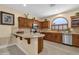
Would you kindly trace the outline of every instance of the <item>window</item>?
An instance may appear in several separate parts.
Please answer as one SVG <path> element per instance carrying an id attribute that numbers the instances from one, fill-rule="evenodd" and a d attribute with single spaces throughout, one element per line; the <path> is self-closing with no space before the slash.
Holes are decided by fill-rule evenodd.
<path id="1" fill-rule="evenodd" d="M 57 17 L 59 18 L 55 18 L 52 22 L 52 29 L 55 30 L 67 30 L 68 28 L 68 22 L 66 18 L 62 17 Z"/>

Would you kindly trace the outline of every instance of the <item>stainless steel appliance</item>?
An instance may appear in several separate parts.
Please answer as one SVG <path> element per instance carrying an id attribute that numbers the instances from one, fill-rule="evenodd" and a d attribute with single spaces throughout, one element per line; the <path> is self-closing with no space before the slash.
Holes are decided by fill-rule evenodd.
<path id="1" fill-rule="evenodd" d="M 38 24 L 32 24 L 32 28 L 31 31 L 35 33 L 37 32 L 38 28 Z"/>
<path id="2" fill-rule="evenodd" d="M 66 33 L 65 32 L 62 36 L 62 40 L 63 38 L 62 43 L 69 45 L 72 45 L 72 34 Z"/>

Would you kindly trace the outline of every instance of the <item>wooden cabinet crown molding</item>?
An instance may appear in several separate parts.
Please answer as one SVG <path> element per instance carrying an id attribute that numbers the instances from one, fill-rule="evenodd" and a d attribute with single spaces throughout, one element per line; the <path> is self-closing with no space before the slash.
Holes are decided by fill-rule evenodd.
<path id="1" fill-rule="evenodd" d="M 70 16 L 71 20 L 79 18 L 79 16 Z"/>

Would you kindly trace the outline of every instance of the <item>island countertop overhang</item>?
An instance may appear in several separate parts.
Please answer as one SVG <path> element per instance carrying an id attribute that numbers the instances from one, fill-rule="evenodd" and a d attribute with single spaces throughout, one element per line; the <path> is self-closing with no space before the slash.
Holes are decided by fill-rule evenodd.
<path id="1" fill-rule="evenodd" d="M 45 35 L 44 34 L 36 33 L 21 33 L 23 34 L 19 33 L 20 34 L 16 33 L 13 33 L 13 35 L 17 35 L 24 38 L 33 38 L 44 37 Z"/>

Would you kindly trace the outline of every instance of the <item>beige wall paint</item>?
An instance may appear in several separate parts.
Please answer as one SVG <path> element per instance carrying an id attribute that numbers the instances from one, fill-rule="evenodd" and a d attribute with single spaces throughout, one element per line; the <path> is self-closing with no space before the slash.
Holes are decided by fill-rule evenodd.
<path id="1" fill-rule="evenodd" d="M 0 25 L 0 37 L 9 37 L 11 33 L 12 28 L 14 27 L 18 27 L 18 18 L 19 16 L 24 17 L 26 17 L 23 15 L 25 14 L 21 12 L 12 8 L 2 5 L 0 5 L 0 11 L 2 11 L 14 14 L 15 16 L 15 25 L 14 26 L 4 25 Z M 28 18 L 33 18 L 35 16 L 29 15 Z M 36 19 L 38 19 L 37 16 Z"/>
<path id="2" fill-rule="evenodd" d="M 70 16 L 74 16 L 76 12 L 79 12 L 79 9 L 72 10 L 67 12 L 64 12 L 53 16 L 46 17 L 47 19 L 50 20 L 51 23 L 52 23 L 52 20 L 54 20 L 56 17 L 65 17 L 68 20 L 69 23 L 69 25 L 68 24 L 69 28 L 71 28 L 71 19 L 70 19 Z M 45 18 L 42 18 L 42 19 L 45 19 Z M 50 25 L 51 25 L 51 24 Z"/>
<path id="3" fill-rule="evenodd" d="M 7 6 L 0 5 L 0 11 L 2 11 L 10 13 L 15 14 L 15 25 L 14 26 L 6 25 L 0 25 L 0 46 L 6 45 L 10 44 L 15 43 L 16 40 L 11 39 L 11 35 L 12 27 L 17 27 L 18 25 L 18 16 L 25 16 L 23 14 L 14 9 L 6 7 Z"/>
<path id="4" fill-rule="evenodd" d="M 24 17 L 24 14 L 19 12 L 19 11 L 16 10 L 5 6 L 4 5 L 0 5 L 0 11 L 2 11 L 15 14 L 15 25 L 14 26 L 4 25 L 0 25 L 0 47 L 2 47 L 3 45 L 3 47 L 10 44 L 14 44 L 14 43 L 18 45 L 16 46 L 18 46 L 26 52 L 24 53 L 28 52 L 28 54 L 37 54 L 38 48 L 37 49 L 38 45 L 37 47 L 38 43 L 38 38 L 35 38 L 31 40 L 31 44 L 27 44 L 27 40 L 23 39 L 24 40 L 20 40 L 20 39 L 13 36 L 11 36 L 11 32 L 14 31 L 12 32 L 19 30 L 17 29 L 18 25 L 18 18 L 19 16 Z M 29 15 L 29 18 L 33 18 L 35 16 Z M 27 30 L 28 33 L 30 31 L 28 30 Z M 37 17 L 36 19 L 38 19 Z M 27 29 L 23 29 L 25 30 Z M 26 32 L 26 31 L 25 31 L 25 32 Z"/>
<path id="5" fill-rule="evenodd" d="M 11 31 L 12 29 L 10 28 L 15 27 L 19 26 L 18 25 L 18 16 L 25 16 L 23 14 L 11 8 L 5 7 L 7 6 L 0 5 L 0 11 L 2 11 L 14 14 L 15 16 L 15 25 L 14 26 L 6 25 L 0 25 L 0 37 L 9 37 L 11 33 Z"/>
<path id="6" fill-rule="evenodd" d="M 17 43 L 15 38 L 13 37 L 15 39 L 11 39 L 11 33 L 13 30 L 13 28 L 17 28 L 18 26 L 18 18 L 19 16 L 24 17 L 24 13 L 21 12 L 12 8 L 2 5 L 0 5 L 0 11 L 2 11 L 14 14 L 15 16 L 15 25 L 14 26 L 6 25 L 0 25 L 0 46 L 6 45 L 14 43 Z M 33 18 L 33 16 L 31 15 L 29 15 L 29 18 Z"/>

